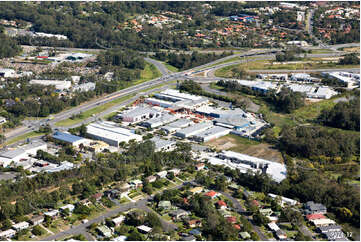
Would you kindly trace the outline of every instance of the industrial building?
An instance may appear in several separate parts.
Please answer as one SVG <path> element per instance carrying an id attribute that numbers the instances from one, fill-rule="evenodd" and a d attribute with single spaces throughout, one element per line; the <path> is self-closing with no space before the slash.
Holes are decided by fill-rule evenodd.
<path id="1" fill-rule="evenodd" d="M 56 90 L 61 90 L 61 91 L 66 89 L 70 89 L 72 84 L 71 85 L 71 81 L 67 81 L 53 80 L 31 80 L 29 83 L 33 85 L 34 84 L 48 86 L 55 86 Z"/>
<path id="2" fill-rule="evenodd" d="M 7 167 L 12 161 L 16 163 L 23 159 L 28 159 L 30 155 L 31 155 L 35 156 L 38 150 L 46 150 L 47 148 L 47 144 L 43 142 L 39 141 L 34 141 L 30 143 L 22 146 L 21 146 L 16 149 L 4 151 L 0 153 L 0 163 L 3 167 Z"/>
<path id="3" fill-rule="evenodd" d="M 178 92 L 180 91 L 172 89 L 168 89 L 166 90 L 155 94 L 154 96 L 159 99 L 167 101 L 173 102 L 173 106 L 174 108 L 193 109 L 201 106 L 208 103 L 208 99 L 207 98 L 186 93 Z"/>
<path id="4" fill-rule="evenodd" d="M 182 138 L 187 138 L 191 136 L 195 135 L 213 126 L 213 124 L 209 122 L 202 122 L 204 123 L 199 123 L 183 129 L 179 130 L 175 133 L 175 136 Z"/>
<path id="5" fill-rule="evenodd" d="M 177 119 L 178 118 L 174 115 L 168 114 L 169 113 L 164 113 L 160 116 L 155 118 L 149 119 L 146 121 L 142 122 L 142 125 L 149 128 L 156 128 L 163 125 L 171 122 Z"/>
<path id="6" fill-rule="evenodd" d="M 159 106 L 164 108 L 168 108 L 173 107 L 174 103 L 172 102 L 167 101 L 159 99 L 151 98 L 146 98 L 145 100 L 145 104 L 146 103 L 150 105 Z"/>
<path id="7" fill-rule="evenodd" d="M 286 86 L 289 88 L 294 92 L 300 92 L 306 95 L 306 97 L 310 98 L 321 99 L 328 99 L 332 97 L 333 96 L 338 94 L 337 92 L 328 87 L 321 87 L 309 85 L 290 84 L 290 85 Z"/>
<path id="8" fill-rule="evenodd" d="M 277 90 L 278 85 L 272 82 L 258 81 L 239 80 L 232 80 L 230 81 L 235 81 L 239 83 L 240 85 L 248 87 L 255 91 L 263 93 L 266 93 L 270 90 Z"/>
<path id="9" fill-rule="evenodd" d="M 141 141 L 142 137 L 139 135 L 135 134 L 135 131 L 120 127 L 116 123 L 107 121 L 102 121 L 104 122 L 98 122 L 89 124 L 87 127 L 87 134 L 90 138 L 103 141 L 108 144 L 112 146 L 119 147 L 119 143 L 124 142 L 128 142 L 131 140 Z"/>
<path id="10" fill-rule="evenodd" d="M 212 127 L 195 135 L 194 135 L 193 139 L 199 142 L 206 142 L 210 140 L 218 138 L 226 135 L 230 133 L 231 130 L 230 129 L 217 126 L 213 126 L 215 127 Z"/>
<path id="11" fill-rule="evenodd" d="M 86 83 L 80 84 L 73 86 L 72 90 L 75 91 L 81 92 L 85 92 L 93 90 L 95 90 L 96 84 L 93 82 L 88 82 Z"/>
<path id="12" fill-rule="evenodd" d="M 182 118 L 183 119 L 179 119 L 176 121 L 162 127 L 161 129 L 165 131 L 165 132 L 169 134 L 170 133 L 174 132 L 183 128 L 187 127 L 193 123 L 191 120 L 186 119 Z"/>
<path id="13" fill-rule="evenodd" d="M 52 136 L 54 139 L 65 143 L 70 144 L 73 146 L 78 147 L 80 144 L 85 142 L 86 140 L 85 138 L 73 135 L 69 133 L 62 132 L 56 131 Z"/>
<path id="14" fill-rule="evenodd" d="M 288 74 L 257 74 L 256 77 L 257 78 L 264 80 L 265 79 L 272 80 L 287 81 L 288 79 Z"/>
<path id="15" fill-rule="evenodd" d="M 163 151 L 170 151 L 175 148 L 176 143 L 175 141 L 162 139 L 159 137 L 156 136 L 149 140 L 153 142 L 154 142 L 155 146 L 155 150 L 156 152 Z"/>
<path id="16" fill-rule="evenodd" d="M 345 84 L 347 88 L 355 88 L 360 86 L 360 74 L 357 74 L 349 72 L 323 72 L 322 75 L 328 77 L 335 79 Z"/>
<path id="17" fill-rule="evenodd" d="M 118 116 L 123 120 L 121 121 L 133 123 L 143 121 L 152 118 L 160 117 L 161 115 L 161 111 L 156 110 L 156 109 L 144 106 L 138 106 L 133 109 L 127 112 L 116 115 Z"/>
<path id="18" fill-rule="evenodd" d="M 262 172 L 268 174 L 271 178 L 277 182 L 280 182 L 286 178 L 286 168 L 283 164 L 266 160 L 251 156 L 231 151 L 223 151 L 215 157 L 207 157 L 209 163 L 216 165 L 223 165 L 228 167 L 232 169 L 237 169 L 244 173 L 250 171 L 254 173 L 258 172 Z"/>
<path id="19" fill-rule="evenodd" d="M 294 81 L 303 82 L 317 82 L 321 80 L 318 78 L 311 77 L 309 74 L 305 73 L 293 73 L 290 78 L 290 80 Z"/>

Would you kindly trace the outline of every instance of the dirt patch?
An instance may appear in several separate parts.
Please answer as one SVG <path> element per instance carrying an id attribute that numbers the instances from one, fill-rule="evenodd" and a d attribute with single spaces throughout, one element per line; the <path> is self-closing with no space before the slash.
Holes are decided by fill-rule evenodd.
<path id="1" fill-rule="evenodd" d="M 281 153 L 276 149 L 272 147 L 272 145 L 266 143 L 262 143 L 233 135 L 228 135 L 218 139 L 212 140 L 206 143 L 206 145 L 216 148 L 219 151 L 225 150 L 229 150 L 241 153 L 260 158 L 272 161 L 283 163 L 283 159 Z"/>

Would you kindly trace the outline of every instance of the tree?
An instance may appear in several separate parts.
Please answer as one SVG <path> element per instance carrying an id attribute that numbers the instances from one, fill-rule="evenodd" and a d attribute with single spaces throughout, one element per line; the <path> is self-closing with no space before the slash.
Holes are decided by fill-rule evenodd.
<path id="1" fill-rule="evenodd" d="M 132 241 L 144 241 L 145 239 L 143 235 L 136 230 L 138 229 L 133 229 L 133 230 L 129 235 L 127 239 L 127 240 Z"/>
<path id="2" fill-rule="evenodd" d="M 351 53 L 346 55 L 342 58 L 340 58 L 338 64 L 343 65 L 358 65 L 360 64 L 360 60 L 356 53 Z"/>
<path id="3" fill-rule="evenodd" d="M 40 235 L 44 234 L 45 231 L 38 225 L 34 226 L 31 232 L 35 235 L 38 236 L 42 236 Z"/>
<path id="4" fill-rule="evenodd" d="M 267 217 L 263 215 L 258 211 L 257 210 L 256 214 L 253 215 L 253 221 L 259 226 L 264 225 L 269 223 L 270 221 Z"/>

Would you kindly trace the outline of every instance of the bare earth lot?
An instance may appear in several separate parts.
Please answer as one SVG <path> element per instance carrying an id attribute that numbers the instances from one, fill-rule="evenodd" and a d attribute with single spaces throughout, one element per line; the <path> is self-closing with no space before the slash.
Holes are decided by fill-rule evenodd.
<path id="1" fill-rule="evenodd" d="M 219 151 L 224 150 L 229 150 L 245 154 L 272 161 L 283 163 L 283 160 L 280 152 L 268 144 L 246 139 L 246 138 L 239 137 L 235 135 L 230 134 L 230 135 L 225 136 L 218 139 L 212 140 L 206 143 L 206 145 L 214 147 Z"/>

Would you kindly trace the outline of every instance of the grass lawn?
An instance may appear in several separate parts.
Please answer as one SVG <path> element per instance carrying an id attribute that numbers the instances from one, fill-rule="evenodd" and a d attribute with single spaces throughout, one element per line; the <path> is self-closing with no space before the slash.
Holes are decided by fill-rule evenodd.
<path id="1" fill-rule="evenodd" d="M 63 120 L 60 121 L 55 124 L 58 126 L 70 126 L 78 123 L 86 119 L 91 117 L 94 113 L 95 114 L 105 111 L 105 110 L 121 103 L 133 97 L 135 95 L 128 95 L 114 100 L 105 104 L 101 105 L 83 112 L 81 118 L 70 119 L 70 118 Z"/>
<path id="2" fill-rule="evenodd" d="M 165 62 L 163 62 L 163 63 L 168 70 L 172 72 L 179 72 L 179 68 L 173 66 Z"/>
<path id="3" fill-rule="evenodd" d="M 31 132 L 23 134 L 23 135 L 17 137 L 12 139 L 5 142 L 6 145 L 9 145 L 15 143 L 19 141 L 24 140 L 28 138 L 31 138 L 44 135 L 46 133 L 43 133 L 35 131 L 31 131 Z"/>
<path id="4" fill-rule="evenodd" d="M 328 53 L 332 53 L 333 51 L 329 49 L 313 49 L 312 51 L 311 49 L 311 54 L 319 54 Z"/>
<path id="5" fill-rule="evenodd" d="M 146 63 L 145 69 L 141 71 L 141 76 L 139 80 L 136 80 L 132 82 L 132 85 L 136 85 L 141 83 L 144 82 L 157 78 L 161 76 L 161 74 L 157 68 L 152 64 L 148 63 Z"/>

